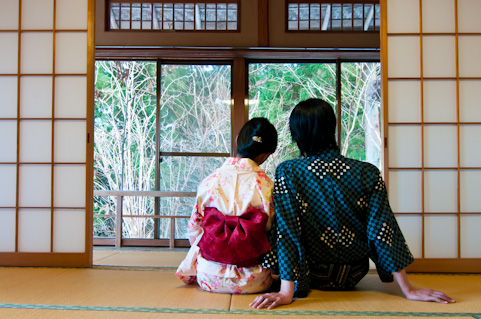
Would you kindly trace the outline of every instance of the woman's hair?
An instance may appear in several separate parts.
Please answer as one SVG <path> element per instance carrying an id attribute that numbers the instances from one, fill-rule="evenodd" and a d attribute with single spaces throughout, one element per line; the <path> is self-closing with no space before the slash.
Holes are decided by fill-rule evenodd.
<path id="1" fill-rule="evenodd" d="M 265 118 L 251 118 L 242 128 L 237 138 L 237 152 L 242 156 L 253 160 L 257 155 L 265 153 L 272 153 L 276 150 L 278 137 L 277 135 L 277 131 L 273 125 Z"/>
<path id="2" fill-rule="evenodd" d="M 297 104 L 291 113 L 289 120 L 289 125 L 292 138 L 296 143 L 302 156 L 312 156 L 322 150 L 329 149 L 338 149 L 337 143 L 335 138 L 336 118 L 332 106 L 328 103 L 320 99 L 308 99 Z"/>

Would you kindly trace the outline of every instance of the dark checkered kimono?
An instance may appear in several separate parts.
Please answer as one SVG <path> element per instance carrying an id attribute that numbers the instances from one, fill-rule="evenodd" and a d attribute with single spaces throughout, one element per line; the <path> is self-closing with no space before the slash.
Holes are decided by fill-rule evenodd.
<path id="1" fill-rule="evenodd" d="M 370 258 L 375 263 L 380 279 L 385 282 L 393 281 L 392 273 L 401 270 L 413 262 L 413 257 L 407 245 L 390 207 L 384 182 L 378 169 L 371 164 L 343 157 L 337 150 L 325 150 L 315 156 L 287 161 L 279 165 L 276 172 L 274 195 L 276 218 L 270 233 L 270 242 L 274 249 L 265 256 L 263 266 L 279 272 L 282 280 L 295 281 L 296 296 L 306 296 L 310 287 L 322 289 L 350 289 L 367 273 Z"/>

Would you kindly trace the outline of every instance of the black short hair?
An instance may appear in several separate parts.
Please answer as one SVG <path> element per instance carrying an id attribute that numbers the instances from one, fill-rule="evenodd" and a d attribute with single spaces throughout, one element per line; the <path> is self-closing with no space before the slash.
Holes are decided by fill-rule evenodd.
<path id="1" fill-rule="evenodd" d="M 270 123 L 268 119 L 257 117 L 250 120 L 243 126 L 237 138 L 237 152 L 244 157 L 253 159 L 260 154 L 267 153 L 274 153 L 277 147 L 278 136 L 277 131 L 273 124 Z"/>
<path id="2" fill-rule="evenodd" d="M 298 103 L 292 111 L 289 120 L 289 125 L 292 138 L 296 143 L 302 156 L 312 156 L 322 150 L 329 149 L 338 149 L 335 134 L 337 120 L 332 106 L 324 100 L 312 98 Z"/>

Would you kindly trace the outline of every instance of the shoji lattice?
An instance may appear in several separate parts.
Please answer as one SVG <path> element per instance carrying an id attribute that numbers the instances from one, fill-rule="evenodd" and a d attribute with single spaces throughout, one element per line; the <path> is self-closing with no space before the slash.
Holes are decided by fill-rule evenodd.
<path id="1" fill-rule="evenodd" d="M 384 89 L 384 99 L 387 123 L 387 167 L 391 203 L 411 249 L 417 259 L 436 259 L 437 264 L 424 270 L 436 269 L 450 271 L 462 271 L 464 259 L 481 258 L 481 194 L 479 190 L 481 181 L 481 18 L 481 0 L 386 0 L 382 2 L 384 19 L 382 37 Z M 443 264 L 444 259 L 452 262 Z"/>
<path id="2" fill-rule="evenodd" d="M 0 7 L 0 144 L 0 237 L 0 258 L 2 264 L 35 265 L 84 265 L 89 255 L 87 232 L 88 223 L 87 214 L 87 118 L 89 62 L 93 57 L 89 52 L 89 0 L 1 0 Z M 28 253 L 46 253 L 33 256 Z"/>

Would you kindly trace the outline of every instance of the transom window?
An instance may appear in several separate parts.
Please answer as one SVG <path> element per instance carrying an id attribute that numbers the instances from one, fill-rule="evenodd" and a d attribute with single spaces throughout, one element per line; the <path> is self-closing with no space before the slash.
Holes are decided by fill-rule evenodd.
<path id="1" fill-rule="evenodd" d="M 148 30 L 163 31 L 167 30 L 174 31 L 238 31 L 239 26 L 238 21 L 239 10 L 238 9 L 238 0 L 183 1 L 138 1 L 113 0 L 108 3 L 110 15 L 110 30 Z"/>
<path id="2" fill-rule="evenodd" d="M 288 0 L 288 12 L 287 31 L 378 31 L 380 28 L 380 5 L 375 2 L 371 2 L 363 1 L 363 3 L 335 3 L 320 1 L 294 0 Z"/>

